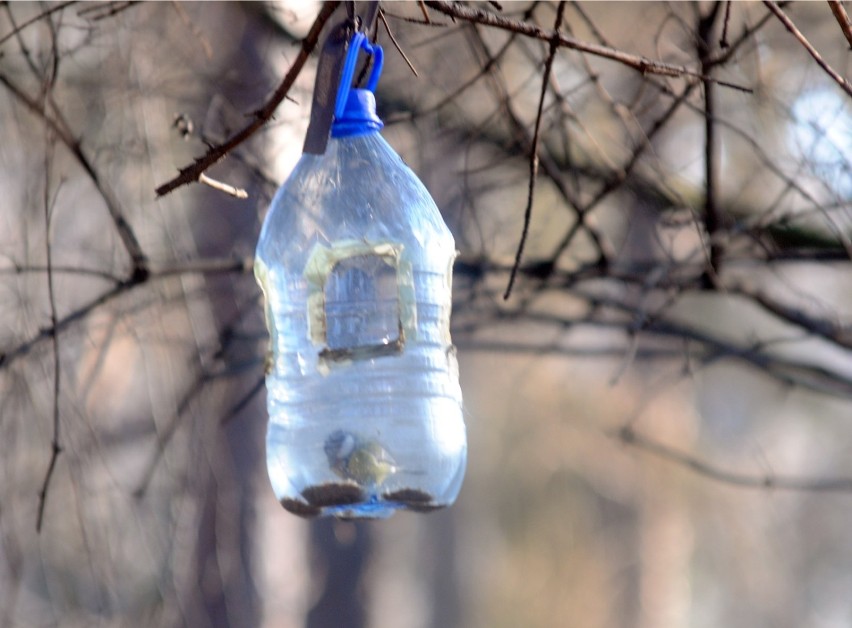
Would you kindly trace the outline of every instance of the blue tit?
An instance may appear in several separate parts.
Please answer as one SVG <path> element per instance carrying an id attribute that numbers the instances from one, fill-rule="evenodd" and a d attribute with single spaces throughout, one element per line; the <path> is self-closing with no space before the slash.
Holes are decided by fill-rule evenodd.
<path id="1" fill-rule="evenodd" d="M 378 443 L 374 441 L 365 441 L 354 434 L 343 430 L 336 430 L 325 440 L 324 449 L 331 469 L 341 478 L 354 481 L 361 485 L 372 486 L 380 485 L 391 475 L 399 470 L 390 454 Z"/>

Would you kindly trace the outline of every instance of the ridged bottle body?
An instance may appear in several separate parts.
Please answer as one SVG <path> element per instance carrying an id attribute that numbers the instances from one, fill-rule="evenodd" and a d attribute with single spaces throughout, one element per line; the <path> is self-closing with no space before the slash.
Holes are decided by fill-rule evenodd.
<path id="1" fill-rule="evenodd" d="M 424 186 L 377 132 L 355 137 L 331 139 L 324 155 L 305 154 L 274 198 L 259 239 L 255 271 L 265 297 L 270 346 L 267 380 L 268 411 L 267 462 L 273 489 L 284 507 L 302 516 L 327 515 L 356 518 L 388 516 L 398 509 L 431 510 L 452 504 L 460 488 L 466 464 L 466 439 L 455 353 L 450 340 L 451 270 L 455 252 L 454 240 Z"/>

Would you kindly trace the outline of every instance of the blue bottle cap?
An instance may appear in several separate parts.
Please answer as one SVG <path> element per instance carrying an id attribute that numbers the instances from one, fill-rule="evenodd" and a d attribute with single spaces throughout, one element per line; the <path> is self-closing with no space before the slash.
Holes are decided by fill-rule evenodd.
<path id="1" fill-rule="evenodd" d="M 350 89 L 341 116 L 335 116 L 331 132 L 332 137 L 338 138 L 359 136 L 379 131 L 384 125 L 376 113 L 376 103 L 374 93 L 368 89 Z"/>

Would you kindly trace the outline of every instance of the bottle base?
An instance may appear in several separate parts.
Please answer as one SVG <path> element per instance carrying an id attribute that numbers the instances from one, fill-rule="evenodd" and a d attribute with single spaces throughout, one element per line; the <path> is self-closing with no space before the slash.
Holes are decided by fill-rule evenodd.
<path id="1" fill-rule="evenodd" d="M 353 482 L 328 482 L 323 484 L 308 487 L 302 491 L 300 498 L 284 497 L 280 499 L 281 505 L 290 513 L 307 518 L 326 516 L 332 516 L 342 519 L 381 519 L 389 517 L 399 510 L 408 510 L 421 513 L 426 513 L 441 509 L 449 505 L 435 502 L 434 497 L 421 489 L 405 488 L 382 493 L 365 491 L 362 487 Z"/>

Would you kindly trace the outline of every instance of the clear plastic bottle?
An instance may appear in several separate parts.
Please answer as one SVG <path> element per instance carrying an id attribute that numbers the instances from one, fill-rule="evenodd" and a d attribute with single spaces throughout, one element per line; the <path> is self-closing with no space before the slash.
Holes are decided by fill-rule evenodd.
<path id="1" fill-rule="evenodd" d="M 449 332 L 454 241 L 427 189 L 379 134 L 372 92 L 352 89 L 346 103 L 346 113 L 336 120 L 325 155 L 304 154 L 288 180 L 277 192 L 263 226 L 257 250 L 255 272 L 264 293 L 271 342 L 267 381 L 268 406 L 267 461 L 273 491 L 286 509 L 301 516 L 332 515 L 348 518 L 384 518 L 400 508 L 424 512 L 452 504 L 460 488 L 466 466 L 466 438 L 456 360 Z"/>

